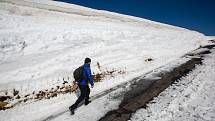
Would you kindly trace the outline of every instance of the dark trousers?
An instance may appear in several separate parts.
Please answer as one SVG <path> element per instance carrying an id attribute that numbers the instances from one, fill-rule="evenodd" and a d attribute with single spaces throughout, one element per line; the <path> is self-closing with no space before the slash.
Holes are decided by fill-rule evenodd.
<path id="1" fill-rule="evenodd" d="M 90 89 L 88 85 L 78 85 L 81 92 L 81 94 L 76 101 L 71 107 L 73 110 L 76 109 L 80 102 L 81 103 L 84 99 L 85 101 L 85 103 L 89 101 Z"/>

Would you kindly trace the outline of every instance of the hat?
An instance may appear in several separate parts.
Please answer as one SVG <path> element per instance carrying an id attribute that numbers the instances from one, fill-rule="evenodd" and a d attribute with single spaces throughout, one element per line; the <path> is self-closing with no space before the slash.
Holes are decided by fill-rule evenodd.
<path id="1" fill-rule="evenodd" d="M 84 64 L 85 62 L 85 64 L 91 62 L 91 59 L 89 58 L 85 58 Z"/>

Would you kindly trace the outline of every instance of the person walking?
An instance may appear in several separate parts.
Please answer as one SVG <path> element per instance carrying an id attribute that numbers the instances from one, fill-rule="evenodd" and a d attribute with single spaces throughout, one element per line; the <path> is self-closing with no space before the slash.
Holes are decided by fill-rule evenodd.
<path id="1" fill-rule="evenodd" d="M 90 92 L 89 83 L 90 83 L 92 89 L 94 87 L 94 83 L 92 75 L 90 66 L 91 62 L 91 59 L 89 58 L 85 58 L 84 63 L 84 65 L 78 68 L 82 68 L 81 71 L 83 71 L 83 77 L 82 79 L 78 81 L 76 80 L 77 83 L 81 93 L 77 100 L 76 101 L 73 105 L 69 107 L 69 109 L 72 115 L 73 115 L 75 110 L 82 101 L 85 100 L 85 103 L 83 104 L 88 105 L 91 101 L 89 99 Z"/>

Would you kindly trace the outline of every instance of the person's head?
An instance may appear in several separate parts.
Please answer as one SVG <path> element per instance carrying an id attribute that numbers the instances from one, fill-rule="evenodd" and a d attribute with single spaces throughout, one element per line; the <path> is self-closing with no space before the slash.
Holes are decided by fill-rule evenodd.
<path id="1" fill-rule="evenodd" d="M 91 63 L 91 59 L 89 58 L 85 58 L 84 64 L 85 63 L 86 64 L 90 64 Z"/>

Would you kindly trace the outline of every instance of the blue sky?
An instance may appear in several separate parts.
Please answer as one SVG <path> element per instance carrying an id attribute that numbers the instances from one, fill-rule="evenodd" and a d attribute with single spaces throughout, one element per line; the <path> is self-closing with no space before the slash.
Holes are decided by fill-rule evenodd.
<path id="1" fill-rule="evenodd" d="M 198 31 L 207 35 L 214 35 L 215 37 L 215 0 L 59 0 L 61 1 L 79 5 L 87 7 L 115 12 L 139 17 L 159 22 L 190 29 Z"/>

